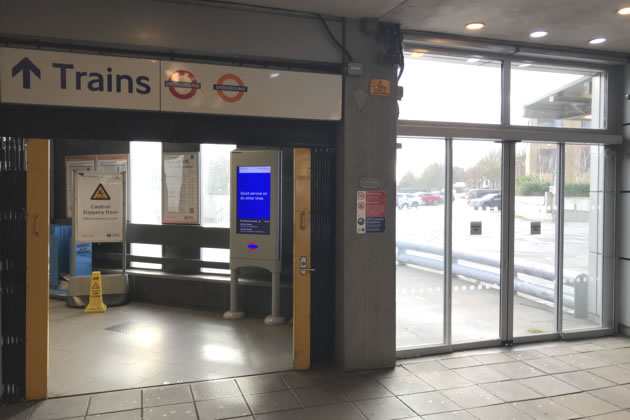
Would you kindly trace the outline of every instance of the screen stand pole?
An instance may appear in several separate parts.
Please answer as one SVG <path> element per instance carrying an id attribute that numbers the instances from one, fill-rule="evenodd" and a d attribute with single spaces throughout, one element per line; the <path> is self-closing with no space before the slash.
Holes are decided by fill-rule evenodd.
<path id="1" fill-rule="evenodd" d="M 244 313 L 238 310 L 238 268 L 236 268 L 231 270 L 230 295 L 230 309 L 224 313 L 223 318 L 227 320 L 239 320 L 244 318 Z"/>
<path id="2" fill-rule="evenodd" d="M 264 321 L 266 325 L 283 325 L 286 321 L 284 317 L 280 316 L 280 272 L 272 272 L 272 314 L 266 317 Z"/>

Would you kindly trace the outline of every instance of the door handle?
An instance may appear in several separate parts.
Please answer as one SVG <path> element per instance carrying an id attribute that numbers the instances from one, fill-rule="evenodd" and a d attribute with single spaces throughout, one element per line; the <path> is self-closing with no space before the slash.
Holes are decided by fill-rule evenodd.
<path id="1" fill-rule="evenodd" d="M 307 257 L 305 256 L 301 256 L 300 259 L 300 274 L 302 275 L 306 275 L 307 272 L 314 272 L 317 271 L 313 268 L 307 268 Z"/>

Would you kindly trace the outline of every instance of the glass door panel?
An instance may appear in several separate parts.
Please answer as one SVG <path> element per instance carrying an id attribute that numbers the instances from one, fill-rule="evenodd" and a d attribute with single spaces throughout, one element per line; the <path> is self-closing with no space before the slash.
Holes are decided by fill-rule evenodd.
<path id="1" fill-rule="evenodd" d="M 514 298 L 513 335 L 517 337 L 556 332 L 555 298 L 556 294 L 556 234 L 557 204 L 558 144 L 529 143 L 516 143 L 515 170 L 514 269 Z"/>
<path id="2" fill-rule="evenodd" d="M 499 339 L 500 311 L 500 273 L 502 144 L 486 141 L 454 140 L 453 145 L 453 183 L 455 199 L 452 204 L 452 311 L 452 342 L 457 343 Z"/>
<path id="3" fill-rule="evenodd" d="M 444 229 L 445 139 L 415 138 L 398 140 L 401 145 L 397 155 L 396 236 L 397 249 L 396 292 L 397 317 L 396 344 L 398 349 L 411 348 L 444 343 Z"/>
<path id="4" fill-rule="evenodd" d="M 588 145 L 565 145 L 564 184 L 564 222 L 563 273 L 563 327 L 564 331 L 600 327 L 602 318 L 602 282 L 603 244 L 604 146 Z"/>

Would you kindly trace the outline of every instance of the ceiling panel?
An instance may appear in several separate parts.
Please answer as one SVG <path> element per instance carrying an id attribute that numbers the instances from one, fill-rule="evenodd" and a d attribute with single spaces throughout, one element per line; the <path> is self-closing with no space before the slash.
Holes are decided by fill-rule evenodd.
<path id="1" fill-rule="evenodd" d="M 353 18 L 370 17 L 401 23 L 405 29 L 434 32 L 539 44 L 545 46 L 558 46 L 589 49 L 597 51 L 612 51 L 630 53 L 630 16 L 620 16 L 615 13 L 620 7 L 630 7 L 630 0 L 299 0 L 227 0 L 235 3 L 248 4 L 319 13 L 329 15 Z M 473 21 L 483 21 L 487 26 L 477 33 L 465 30 L 463 25 Z M 528 34 L 536 30 L 546 30 L 551 34 L 546 38 L 534 40 Z M 596 37 L 607 37 L 609 42 L 598 46 L 590 46 L 587 41 Z"/>
<path id="2" fill-rule="evenodd" d="M 623 5 L 630 6 L 630 0 L 622 1 L 614 0 L 427 0 L 407 0 L 385 18 L 401 23 L 405 29 L 427 31 L 523 42 L 535 42 L 540 45 L 585 48 L 600 51 L 614 51 L 630 53 L 630 16 L 620 16 L 615 13 Z M 474 21 L 483 21 L 487 26 L 481 31 L 469 31 L 464 28 L 465 24 Z M 547 30 L 550 36 L 535 40 L 528 35 L 535 30 Z M 607 37 L 609 42 L 596 46 L 591 46 L 588 41 L 596 37 Z"/>

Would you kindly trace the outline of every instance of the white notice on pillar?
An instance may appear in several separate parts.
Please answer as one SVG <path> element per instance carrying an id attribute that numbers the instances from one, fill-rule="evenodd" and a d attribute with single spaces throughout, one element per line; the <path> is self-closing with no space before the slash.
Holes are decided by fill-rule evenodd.
<path id="1" fill-rule="evenodd" d="M 95 172 L 90 174 L 75 174 L 75 209 L 74 220 L 75 242 L 123 242 L 123 197 L 124 183 L 123 174 L 99 173 Z"/>

